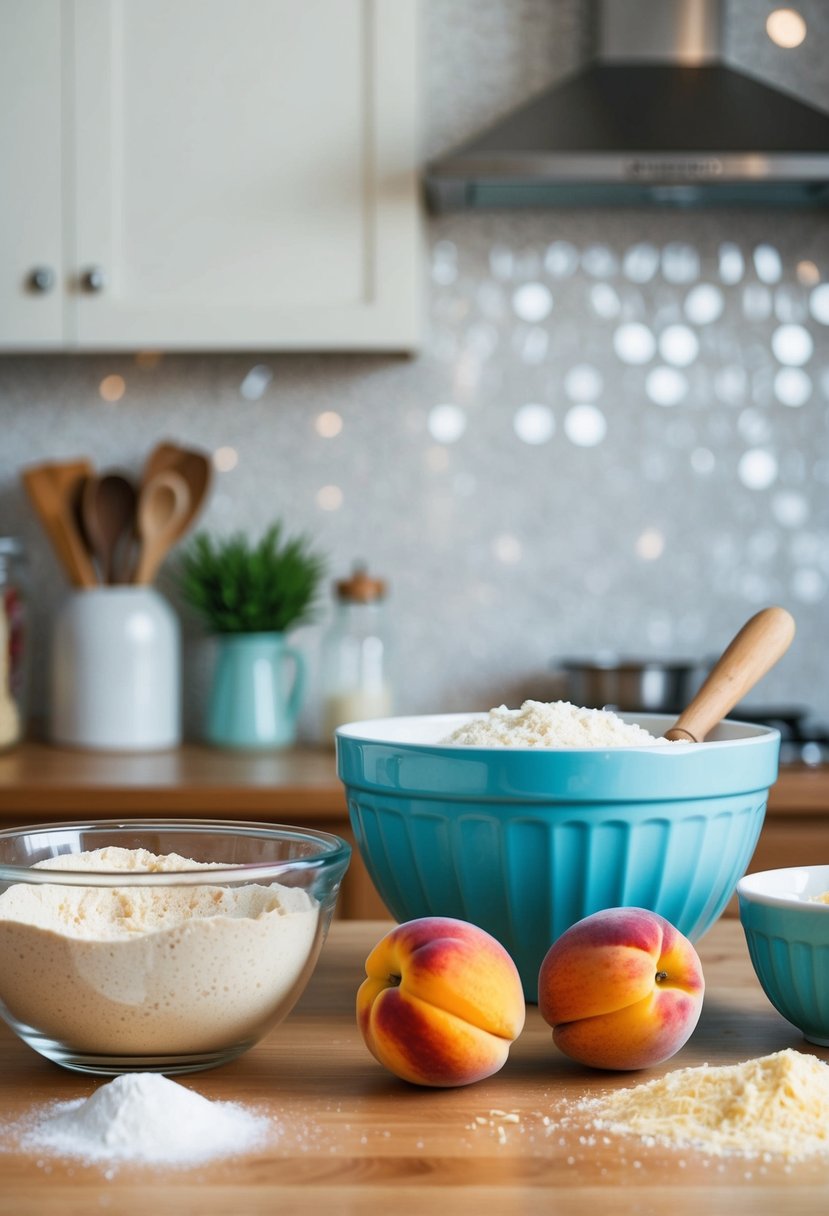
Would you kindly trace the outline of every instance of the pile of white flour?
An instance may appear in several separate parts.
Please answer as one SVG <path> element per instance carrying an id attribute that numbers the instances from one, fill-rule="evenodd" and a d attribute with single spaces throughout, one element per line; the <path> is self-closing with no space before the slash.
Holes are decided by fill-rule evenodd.
<path id="1" fill-rule="evenodd" d="M 457 729 L 440 742 L 484 747 L 557 748 L 600 748 L 667 744 L 669 740 L 655 737 L 639 725 L 627 723 L 611 711 L 578 707 L 568 702 L 561 701 L 549 703 L 528 700 L 518 709 L 512 710 L 503 705 L 490 710 L 486 716 L 474 719 Z"/>
<path id="2" fill-rule="evenodd" d="M 124 1074 L 99 1088 L 90 1098 L 54 1103 L 35 1115 L 17 1134 L 16 1147 L 28 1152 L 109 1165 L 133 1163 L 155 1166 L 182 1167 L 198 1165 L 211 1160 L 245 1153 L 265 1145 L 275 1135 L 276 1129 L 269 1117 L 255 1114 L 236 1103 L 211 1101 L 157 1073 Z"/>

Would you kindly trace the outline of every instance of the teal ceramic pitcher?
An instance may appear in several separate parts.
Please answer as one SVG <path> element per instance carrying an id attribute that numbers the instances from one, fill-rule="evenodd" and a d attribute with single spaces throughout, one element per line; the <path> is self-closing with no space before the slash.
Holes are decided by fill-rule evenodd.
<path id="1" fill-rule="evenodd" d="M 288 746 L 295 741 L 297 718 L 305 685 L 306 668 L 302 654 L 286 643 L 283 634 L 274 632 L 219 635 L 217 659 L 207 710 L 206 736 L 210 743 L 225 747 L 273 749 Z"/>

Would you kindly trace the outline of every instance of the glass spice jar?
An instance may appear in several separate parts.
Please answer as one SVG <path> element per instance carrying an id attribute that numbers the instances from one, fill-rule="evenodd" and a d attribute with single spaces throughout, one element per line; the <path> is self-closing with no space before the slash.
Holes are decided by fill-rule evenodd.
<path id="1" fill-rule="evenodd" d="M 25 553 L 22 543 L 15 537 L 0 537 L 0 750 L 11 747 L 21 739 L 25 730 L 28 710 L 28 641 L 29 619 L 28 586 Z"/>
<path id="2" fill-rule="evenodd" d="M 333 621 L 323 639 L 321 661 L 322 723 L 323 742 L 333 746 L 335 728 L 348 722 L 385 717 L 392 713 L 393 697 L 389 627 L 386 612 L 387 583 L 370 575 L 363 566 L 356 565 L 350 578 L 334 582 L 335 604 Z"/>

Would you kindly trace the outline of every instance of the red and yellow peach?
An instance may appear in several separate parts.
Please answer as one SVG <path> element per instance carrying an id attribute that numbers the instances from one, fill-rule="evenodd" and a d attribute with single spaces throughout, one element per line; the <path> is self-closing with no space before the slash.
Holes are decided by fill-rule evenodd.
<path id="1" fill-rule="evenodd" d="M 357 994 L 357 1021 L 367 1046 L 377 1060 L 398 1077 L 416 1084 L 436 1087 L 463 1086 L 496 1073 L 505 1064 L 511 1043 L 524 1027 L 525 1007 L 518 971 L 507 951 L 487 932 L 462 920 L 426 916 L 401 924 L 389 932 L 372 950 L 366 962 L 366 976 Z"/>
<path id="2" fill-rule="evenodd" d="M 573 925 L 553 943 L 543 961 L 539 975 L 539 1008 L 546 1021 L 553 1026 L 553 1040 L 562 1052 L 578 1062 L 601 1069 L 632 1070 L 655 1065 L 673 1056 L 689 1039 L 701 1014 L 704 983 L 700 960 L 692 944 L 667 920 L 643 908 L 625 907 L 596 912 Z"/>

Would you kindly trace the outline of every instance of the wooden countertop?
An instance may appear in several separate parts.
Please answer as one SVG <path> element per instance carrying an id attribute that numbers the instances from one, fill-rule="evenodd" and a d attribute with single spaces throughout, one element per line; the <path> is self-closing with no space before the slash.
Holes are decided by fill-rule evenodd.
<path id="1" fill-rule="evenodd" d="M 112 813 L 194 814 L 279 819 L 301 807 L 304 819 L 348 818 L 345 797 L 336 774 L 333 750 L 301 748 L 272 752 L 232 752 L 193 744 L 169 751 L 146 753 L 105 753 L 62 748 L 43 743 L 28 742 L 0 755 L 0 820 L 25 811 L 40 819 L 47 813 L 57 819 L 87 815 L 99 817 Z"/>
<path id="2" fill-rule="evenodd" d="M 544 1123 L 568 1099 L 654 1078 L 670 1068 L 731 1063 L 791 1047 L 829 1061 L 829 1051 L 810 1046 L 770 1006 L 753 975 L 739 923 L 721 920 L 699 946 L 708 988 L 700 1024 L 687 1046 L 668 1064 L 637 1074 L 607 1074 L 583 1069 L 559 1055 L 536 1008 L 530 1006 L 526 1027 L 499 1075 L 456 1091 L 419 1089 L 397 1081 L 368 1055 L 354 1021 L 354 998 L 367 952 L 388 927 L 385 923 L 335 922 L 309 990 L 286 1022 L 246 1055 L 225 1067 L 179 1079 L 209 1098 L 252 1102 L 276 1116 L 285 1131 L 275 1148 L 251 1157 L 186 1171 L 123 1170 L 108 1180 L 100 1169 L 0 1152 L 0 1211 L 16 1216 L 85 1216 L 101 1210 L 136 1216 L 170 1213 L 239 1214 L 407 1214 L 437 1211 L 458 1216 L 511 1216 L 515 1213 L 687 1216 L 728 1213 L 776 1216 L 825 1212 L 829 1185 L 829 1160 L 785 1166 L 780 1161 L 712 1160 L 693 1152 L 643 1146 L 629 1138 L 579 1140 L 579 1130 L 550 1133 Z M 23 1045 L 3 1023 L 0 1027 L 0 1088 L 3 1120 L 16 1120 L 38 1102 L 89 1096 L 97 1082 L 49 1064 Z M 518 1122 L 505 1123 L 498 1112 L 517 1112 Z"/>
<path id="3" fill-rule="evenodd" d="M 344 794 L 336 775 L 333 751 L 301 748 L 269 753 L 235 753 L 192 744 L 170 751 L 154 753 L 93 753 L 30 742 L 0 755 L 0 820 L 14 818 L 18 823 L 26 813 L 39 820 L 128 813 L 228 815 L 238 818 L 290 819 L 291 812 L 301 808 L 305 820 L 347 818 Z M 822 769 L 795 766 L 783 768 L 770 796 L 768 814 L 829 815 L 829 767 Z"/>

